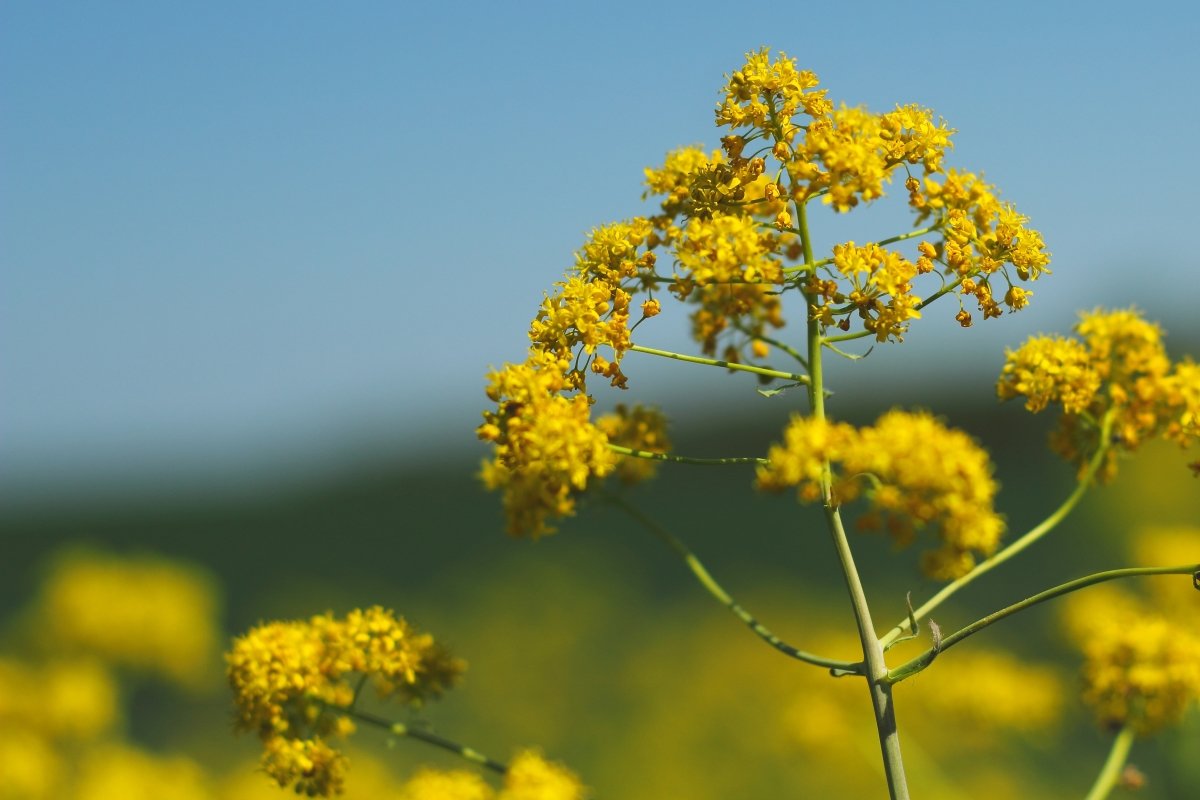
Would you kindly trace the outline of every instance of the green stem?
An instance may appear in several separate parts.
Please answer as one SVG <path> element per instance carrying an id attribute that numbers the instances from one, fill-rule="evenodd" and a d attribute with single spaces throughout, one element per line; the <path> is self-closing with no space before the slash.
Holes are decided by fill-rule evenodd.
<path id="1" fill-rule="evenodd" d="M 449 739 L 419 728 L 411 727 L 399 722 L 394 722 L 367 712 L 330 706 L 358 721 L 386 730 L 393 735 L 415 739 L 455 754 L 463 758 L 500 774 L 506 774 L 508 767 L 504 764 L 494 760 L 473 749 L 459 744 Z"/>
<path id="2" fill-rule="evenodd" d="M 628 351 L 669 358 L 686 362 L 752 373 L 769 377 L 795 381 L 802 384 L 808 384 L 810 380 L 808 376 L 774 370 L 766 368 L 703 357 L 693 356 L 631 344 Z"/>
<path id="3" fill-rule="evenodd" d="M 853 662 L 831 659 L 806 652 L 787 644 L 760 623 L 732 598 L 710 574 L 695 554 L 678 538 L 622 498 L 606 493 L 605 498 L 611 503 L 624 511 L 679 555 L 697 580 L 711 596 L 723 605 L 760 638 L 784 654 L 804 662 L 847 673 L 861 673 L 861 665 Z"/>
<path id="4" fill-rule="evenodd" d="M 1131 577 L 1175 574 L 1196 575 L 1200 572 L 1200 563 L 1167 567 L 1142 567 L 1115 569 L 1096 573 L 1064 583 L 1031 596 L 979 619 L 943 638 L 932 648 L 888 672 L 888 682 L 895 683 L 912 676 L 928 666 L 943 652 L 968 637 L 1007 617 L 1051 599 L 1103 582 Z"/>
<path id="5" fill-rule="evenodd" d="M 888 672 L 882 647 L 875 633 L 867 600 L 838 509 L 832 497 L 832 477 L 830 465 L 827 460 L 822 469 L 821 490 L 824 511 L 851 601 L 862 647 L 866 678 L 870 692 L 890 800 L 908 800 L 909 796 L 903 764 L 890 684 L 886 680 Z M 808 391 L 812 416 L 819 421 L 825 419 L 822 359 L 822 334 L 819 320 L 809 318 L 807 325 L 808 360 L 810 377 Z M 813 257 L 805 204 L 797 201 L 796 207 L 805 261 L 811 268 Z M 816 297 L 805 294 L 809 305 L 816 305 Z"/>
<path id="6" fill-rule="evenodd" d="M 681 456 L 673 454 L 632 449 L 624 446 L 614 444 L 610 442 L 607 447 L 614 452 L 628 456 L 654 460 L 701 465 L 761 464 L 769 463 L 767 459 L 759 457 L 741 457 L 705 458 Z"/>
<path id="7" fill-rule="evenodd" d="M 1133 729 L 1129 727 L 1123 727 L 1115 738 L 1107 758 L 1095 782 L 1086 796 L 1085 800 L 1105 800 L 1118 781 L 1128 758 L 1135 736 Z"/>
<path id="8" fill-rule="evenodd" d="M 1113 415 L 1110 410 L 1101 423 L 1100 443 L 1075 489 L 1060 506 L 1040 523 L 1006 547 L 980 563 L 968 573 L 948 584 L 914 612 L 912 619 L 918 622 L 959 590 L 981 576 L 1020 553 L 1052 530 L 1076 507 L 1088 490 L 1096 473 L 1104 461 L 1109 448 Z M 881 639 L 885 648 L 901 636 L 913 632 L 910 627 L 910 620 L 906 619 L 889 630 Z"/>

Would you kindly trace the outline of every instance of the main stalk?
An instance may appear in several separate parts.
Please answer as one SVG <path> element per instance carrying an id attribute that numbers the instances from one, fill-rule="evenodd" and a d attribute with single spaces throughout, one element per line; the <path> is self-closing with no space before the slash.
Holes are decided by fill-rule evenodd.
<path id="1" fill-rule="evenodd" d="M 908 800 L 909 796 L 896 723 L 891 686 L 887 681 L 887 668 L 881 643 L 875 631 L 866 597 L 832 490 L 831 466 L 826 461 L 821 478 L 822 504 L 852 605 L 862 647 L 866 673 L 891 800 Z M 822 333 L 820 322 L 810 314 L 807 326 L 807 350 L 810 381 L 808 388 L 811 412 L 815 419 L 825 420 L 822 360 Z M 804 202 L 797 202 L 798 222 L 806 265 L 814 265 Z M 819 299 L 814 295 L 806 293 L 806 302 L 813 307 Z"/>

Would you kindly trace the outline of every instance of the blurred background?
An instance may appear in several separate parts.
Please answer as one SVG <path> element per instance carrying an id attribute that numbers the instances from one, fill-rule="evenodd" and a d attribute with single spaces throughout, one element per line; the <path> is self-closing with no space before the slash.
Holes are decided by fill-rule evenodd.
<path id="1" fill-rule="evenodd" d="M 1200 352 L 1191 221 L 1197 182 L 1196 11 L 1177 3 L 1090 4 L 1086 11 L 1041 4 L 805 4 L 734 13 L 728 3 L 359 4 L 335 10 L 319 3 L 104 4 L 4 2 L 0 16 L 0 659 L 41 651 L 55 584 L 70 564 L 126 559 L 184 569 L 215 638 L 200 649 L 210 668 L 185 677 L 128 664 L 121 669 L 109 734 L 158 757 L 184 757 L 220 796 L 235 797 L 257 743 L 233 737 L 218 657 L 226 637 L 263 620 L 383 603 L 436 633 L 472 664 L 463 688 L 422 714 L 440 730 L 500 756 L 533 743 L 574 766 L 601 797 L 769 797 L 790 786 L 817 796 L 876 796 L 876 752 L 861 686 L 836 684 L 773 653 L 700 591 L 665 547 L 608 509 L 588 507 L 557 536 L 537 543 L 506 540 L 499 505 L 473 478 L 484 449 L 475 439 L 487 369 L 523 358 L 528 321 L 592 226 L 643 212 L 641 170 L 682 144 L 718 145 L 711 117 L 720 85 L 748 51 L 769 44 L 818 74 L 834 100 L 882 110 L 904 102 L 930 106 L 959 131 L 949 165 L 981 172 L 1042 231 L 1054 259 L 1028 310 L 963 331 L 935 305 L 901 345 L 880 346 L 866 361 L 831 365 L 832 406 L 841 417 L 865 422 L 893 404 L 930 408 L 992 449 L 1011 531 L 1037 522 L 1072 489 L 1072 472 L 1043 448 L 1050 422 L 992 400 L 1004 349 L 1034 332 L 1066 332 L 1080 308 L 1137 306 L 1166 327 L 1171 355 Z M 930 680 L 900 688 L 899 712 L 918 797 L 1055 797 L 1083 795 L 1108 747 L 1077 701 L 1078 656 L 1051 607 L 980 637 L 979 647 L 1021 660 L 967 670 L 1017 714 L 984 720 Z M 677 467 L 632 498 L 684 537 L 744 604 L 789 641 L 853 658 L 849 616 L 820 521 L 785 498 L 755 497 L 750 473 Z M 941 620 L 953 626 L 1060 580 L 1138 559 L 1137 542 L 1200 520 L 1196 487 L 1178 450 L 1148 447 L 1040 549 L 966 591 Z M 765 452 L 800 396 L 759 397 L 751 379 L 628 356 L 629 397 L 664 406 L 680 453 L 749 456 Z M 905 592 L 929 596 L 912 553 L 865 536 L 856 540 L 881 626 L 900 618 Z M 1134 749 L 1152 798 L 1190 797 L 1200 728 L 1190 725 Z M 894 197 L 844 219 L 815 218 L 820 243 L 872 239 L 905 229 L 903 201 Z M 422 763 L 449 763 L 412 742 L 360 755 L 382 784 Z M 685 315 L 664 313 L 638 343 L 687 349 Z"/>

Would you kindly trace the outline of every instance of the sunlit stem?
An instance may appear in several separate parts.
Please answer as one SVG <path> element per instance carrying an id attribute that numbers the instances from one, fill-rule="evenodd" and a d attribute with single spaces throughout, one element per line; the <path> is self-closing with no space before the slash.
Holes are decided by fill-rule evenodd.
<path id="1" fill-rule="evenodd" d="M 669 453 L 663 453 L 634 449 L 614 444 L 609 442 L 608 447 L 611 451 L 628 456 L 646 459 L 698 465 L 767 464 L 767 459 L 756 457 L 740 457 L 706 458 L 682 456 Z"/>
<path id="2" fill-rule="evenodd" d="M 367 712 L 350 709 L 340 709 L 336 706 L 331 706 L 334 710 L 339 710 L 357 721 L 385 730 L 394 736 L 412 738 L 454 754 L 500 774 L 505 774 L 508 769 L 506 765 L 484 755 L 478 751 L 426 730 L 386 719 Z"/>
<path id="3" fill-rule="evenodd" d="M 1108 581 L 1131 577 L 1178 574 L 1183 575 L 1195 575 L 1200 569 L 1200 563 L 1169 567 L 1123 568 L 1096 573 L 1064 583 L 1031 596 L 979 619 L 951 634 L 941 638 L 937 645 L 894 669 L 888 673 L 888 682 L 895 683 L 908 678 L 926 668 L 939 655 L 959 642 L 1001 620 L 1046 601 L 1094 585 Z"/>
<path id="4" fill-rule="evenodd" d="M 768 377 L 788 380 L 807 385 L 810 380 L 809 376 L 774 370 L 767 368 L 731 362 L 724 360 L 688 355 L 631 344 L 628 351 L 663 357 L 686 362 L 747 372 Z"/>
<path id="5" fill-rule="evenodd" d="M 777 650 L 791 657 L 814 665 L 843 671 L 848 674 L 861 673 L 861 664 L 827 658 L 803 651 L 783 641 L 760 623 L 729 595 L 711 575 L 700 560 L 681 540 L 619 496 L 605 493 L 605 498 L 630 516 L 679 555 L 693 575 L 705 590 L 739 619 L 756 635 Z"/>
<path id="6" fill-rule="evenodd" d="M 867 600 L 838 509 L 832 497 L 832 474 L 827 460 L 822 468 L 821 495 L 826 518 L 852 605 L 863 653 L 865 675 L 870 692 L 890 800 L 908 800 L 909 796 L 903 764 L 890 684 L 886 680 L 888 672 L 882 647 L 875 633 Z M 807 357 L 811 382 L 807 387 L 813 419 L 825 420 L 822 357 L 822 334 L 820 320 L 811 317 L 807 324 Z M 805 204 L 797 201 L 796 206 L 805 262 L 811 269 L 813 257 Z M 816 304 L 816 297 L 806 292 L 806 300 L 810 306 Z"/>
<path id="7" fill-rule="evenodd" d="M 1113 415 L 1111 410 L 1102 421 L 1098 447 L 1075 489 L 1061 505 L 1040 523 L 1009 545 L 977 565 L 968 573 L 948 584 L 914 612 L 913 617 L 918 622 L 959 590 L 984 574 L 1017 555 L 1051 531 L 1076 507 L 1086 493 L 1109 450 Z M 907 619 L 890 629 L 881 639 L 885 647 L 901 636 L 913 632 Z"/>
<path id="8" fill-rule="evenodd" d="M 1085 800 L 1105 800 L 1118 782 L 1128 758 L 1135 736 L 1133 729 L 1129 727 L 1123 727 L 1114 740 L 1108 756 L 1094 784 L 1086 796 Z"/>

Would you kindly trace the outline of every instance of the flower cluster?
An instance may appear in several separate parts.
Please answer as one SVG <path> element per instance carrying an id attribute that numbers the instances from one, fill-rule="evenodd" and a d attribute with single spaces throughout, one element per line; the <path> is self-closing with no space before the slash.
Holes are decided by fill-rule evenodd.
<path id="1" fill-rule="evenodd" d="M 697 269 L 695 262 L 709 260 L 709 251 L 694 243 L 690 225 L 713 218 L 741 219 L 744 228 L 778 232 L 769 249 L 783 274 L 800 273 L 797 284 L 806 290 L 809 314 L 849 331 L 851 314 L 858 311 L 865 332 L 880 341 L 898 341 L 923 304 L 908 285 L 916 276 L 939 270 L 943 285 L 926 303 L 953 291 L 960 297 L 956 319 L 966 328 L 974 321 L 962 300 L 972 297 L 984 320 L 1027 307 L 1033 292 L 1016 282 L 1029 282 L 1049 271 L 1043 238 L 1012 205 L 1000 202 L 994 188 L 972 173 L 943 166 L 955 131 L 929 109 L 909 103 L 879 114 L 861 107 L 833 106 L 813 73 L 797 69 L 794 59 L 761 50 L 749 53 L 742 67 L 729 75 L 716 115 L 717 124 L 735 130 L 721 139 L 724 154 L 693 147 L 672 151 L 660 168 L 646 170 L 647 195 L 660 195 L 662 213 L 652 218 L 651 246 L 669 245 L 681 267 L 675 287 L 681 298 L 702 306 L 693 315 L 693 335 L 707 353 L 738 361 L 745 342 L 720 347 L 716 339 L 729 331 L 755 342 L 755 357 L 767 355 L 761 338 L 767 327 L 782 327 L 784 320 L 776 288 L 745 286 L 746 277 L 731 274 L 729 268 Z M 805 254 L 790 202 L 803 214 L 803 206 L 816 197 L 840 213 L 880 198 L 898 171 L 903 175 L 909 204 L 916 212 L 915 226 L 926 225 L 915 262 L 897 253 L 881 256 L 905 268 L 885 271 L 896 292 L 877 287 L 872 293 L 848 281 L 840 248 L 829 258 L 814 260 Z M 753 273 L 757 252 L 743 262 L 747 272 Z M 800 263 L 784 267 L 784 257 Z M 780 280 L 764 273 L 765 283 Z"/>
<path id="2" fill-rule="evenodd" d="M 1107 730 L 1130 726 L 1141 735 L 1148 735 L 1178 721 L 1190 705 L 1200 698 L 1200 640 L 1192 630 L 1132 605 L 1125 613 L 1110 608 L 1082 626 L 1085 661 L 1082 673 L 1084 701 L 1093 708 L 1098 723 Z"/>
<path id="3" fill-rule="evenodd" d="M 783 444 L 771 447 L 766 464 L 759 467 L 757 481 L 759 488 L 778 491 L 795 485 L 803 502 L 820 501 L 820 479 L 827 461 L 834 469 L 833 495 L 828 501 L 839 505 L 865 495 L 871 509 L 859 522 L 866 529 L 884 527 L 899 544 L 909 544 L 920 527 L 935 526 L 941 546 L 922 555 L 922 569 L 932 578 L 945 581 L 963 575 L 973 567 L 976 556 L 994 553 L 1005 527 L 1002 519 L 994 510 L 995 482 L 987 453 L 965 433 L 948 428 L 928 413 L 891 410 L 879 418 L 873 427 L 861 427 L 796 415 L 785 430 Z"/>
<path id="4" fill-rule="evenodd" d="M 1186 359 L 1173 364 L 1167 355 L 1160 328 L 1142 318 L 1135 310 L 1097 311 L 1083 313 L 1075 329 L 1079 338 L 1040 336 L 1030 338 L 1017 350 L 1009 351 L 996 388 L 1001 399 L 1024 397 L 1026 408 L 1035 413 L 1054 403 L 1062 406 L 1063 416 L 1051 439 L 1052 450 L 1083 467 L 1099 445 L 1098 437 L 1105 417 L 1112 415 L 1112 441 L 1130 452 L 1149 437 L 1162 436 L 1185 446 L 1200 437 L 1200 366 Z M 1100 476 L 1106 480 L 1115 474 L 1116 463 L 1111 449 Z"/>
<path id="5" fill-rule="evenodd" d="M 667 419 L 658 409 L 637 405 L 630 407 L 619 403 L 612 413 L 598 417 L 596 427 L 604 433 L 610 443 L 639 451 L 654 453 L 666 453 L 671 446 L 666 434 Z M 659 464 L 656 460 L 622 455 L 618 457 L 615 473 L 626 484 L 636 483 L 653 477 Z"/>
<path id="6" fill-rule="evenodd" d="M 0 657 L 0 728 L 26 731 L 46 740 L 78 742 L 95 739 L 112 730 L 119 719 L 117 686 L 111 674 L 99 661 L 88 659 L 57 659 L 40 665 Z"/>
<path id="7" fill-rule="evenodd" d="M 783 281 L 782 264 L 773 255 L 778 245 L 778 237 L 759 229 L 752 217 L 721 214 L 706 218 L 692 218 L 677 243 L 676 252 L 678 269 L 672 289 L 680 299 L 691 299 L 701 307 L 692 315 L 693 335 L 707 355 L 716 355 L 718 336 L 732 327 L 752 337 L 764 335 L 767 327 L 782 327 L 781 305 L 776 288 Z M 727 348 L 724 357 L 735 362 L 740 360 L 737 348 Z"/>
<path id="8" fill-rule="evenodd" d="M 465 666 L 426 633 L 420 633 L 392 612 L 375 606 L 337 618 L 329 614 L 315 616 L 307 621 L 272 622 L 259 626 L 235 641 L 227 658 L 228 676 L 237 709 L 237 728 L 257 733 L 264 743 L 262 768 L 282 786 L 294 786 L 297 792 L 323 796 L 339 793 L 344 780 L 347 759 L 329 741 L 352 733 L 355 725 L 347 714 L 357 699 L 358 683 L 370 680 L 380 698 L 396 698 L 411 705 L 439 695 L 456 681 Z"/>
<path id="9" fill-rule="evenodd" d="M 63 555 L 52 568 L 43 588 L 35 613 L 39 618 L 38 629 L 54 649 L 87 655 L 150 672 L 192 688 L 215 676 L 218 635 L 215 623 L 217 600 L 210 578 L 198 570 L 153 557 L 127 558 L 77 552 Z"/>
<path id="10" fill-rule="evenodd" d="M 502 788 L 497 793 L 476 773 L 464 770 L 450 770 L 423 769 L 413 776 L 402 788 L 399 796 L 400 800 L 584 800 L 585 791 L 578 777 L 564 766 L 548 761 L 535 750 L 524 750 L 514 757 L 505 774 Z"/>
<path id="11" fill-rule="evenodd" d="M 654 257 L 649 251 L 638 257 L 637 250 L 650 236 L 651 228 L 649 220 L 638 218 L 625 222 L 612 224 L 593 230 L 588 241 L 576 256 L 576 265 L 557 286 L 557 293 L 546 297 L 530 326 L 531 354 L 546 353 L 568 363 L 581 351 L 592 359 L 592 371 L 608 376 L 614 385 L 624 388 L 626 380 L 619 367 L 621 358 L 629 346 L 629 312 L 631 295 L 624 284 L 638 276 L 639 271 L 653 269 Z M 582 388 L 585 383 L 585 373 L 572 369 L 568 380 L 572 388 Z M 595 354 L 601 345 L 609 347 L 614 355 L 611 362 Z"/>
<path id="12" fill-rule="evenodd" d="M 801 111 L 813 119 L 824 117 L 831 109 L 826 90 L 809 91 L 820 85 L 817 77 L 812 71 L 797 71 L 794 60 L 781 53 L 779 58 L 772 62 L 767 48 L 746 55 L 746 63 L 738 70 L 727 76 L 724 101 L 716 109 L 716 125 L 735 129 L 746 126 L 761 128 L 772 126 L 788 126 L 777 130 L 782 137 L 794 136 L 797 128 L 792 125 L 792 118 Z"/>
<path id="13" fill-rule="evenodd" d="M 834 247 L 833 265 L 839 275 L 848 281 L 850 287 L 844 291 L 837 281 L 824 281 L 814 275 L 809 278 L 806 288 L 810 296 L 819 300 L 811 306 L 811 313 L 826 328 L 835 324 L 846 331 L 850 326 L 848 315 L 855 313 L 862 319 L 864 330 L 874 334 L 877 341 L 902 340 L 910 320 L 920 318 L 920 297 L 913 295 L 911 282 L 921 269 L 896 252 L 872 243 L 860 248 L 851 241 Z"/>
<path id="14" fill-rule="evenodd" d="M 489 375 L 488 396 L 498 404 L 497 411 L 484 413 L 485 422 L 478 430 L 479 438 L 495 443 L 495 457 L 483 463 L 482 478 L 488 489 L 503 489 L 509 534 L 538 536 L 555 531 L 548 519 L 573 514 L 576 494 L 586 489 L 590 480 L 602 478 L 614 469 L 616 457 L 608 448 L 607 436 L 590 421 L 591 399 L 582 393 L 567 397 L 560 393 L 568 386 L 564 375 L 565 363 L 546 353 L 534 353 L 526 364 L 508 366 Z"/>

